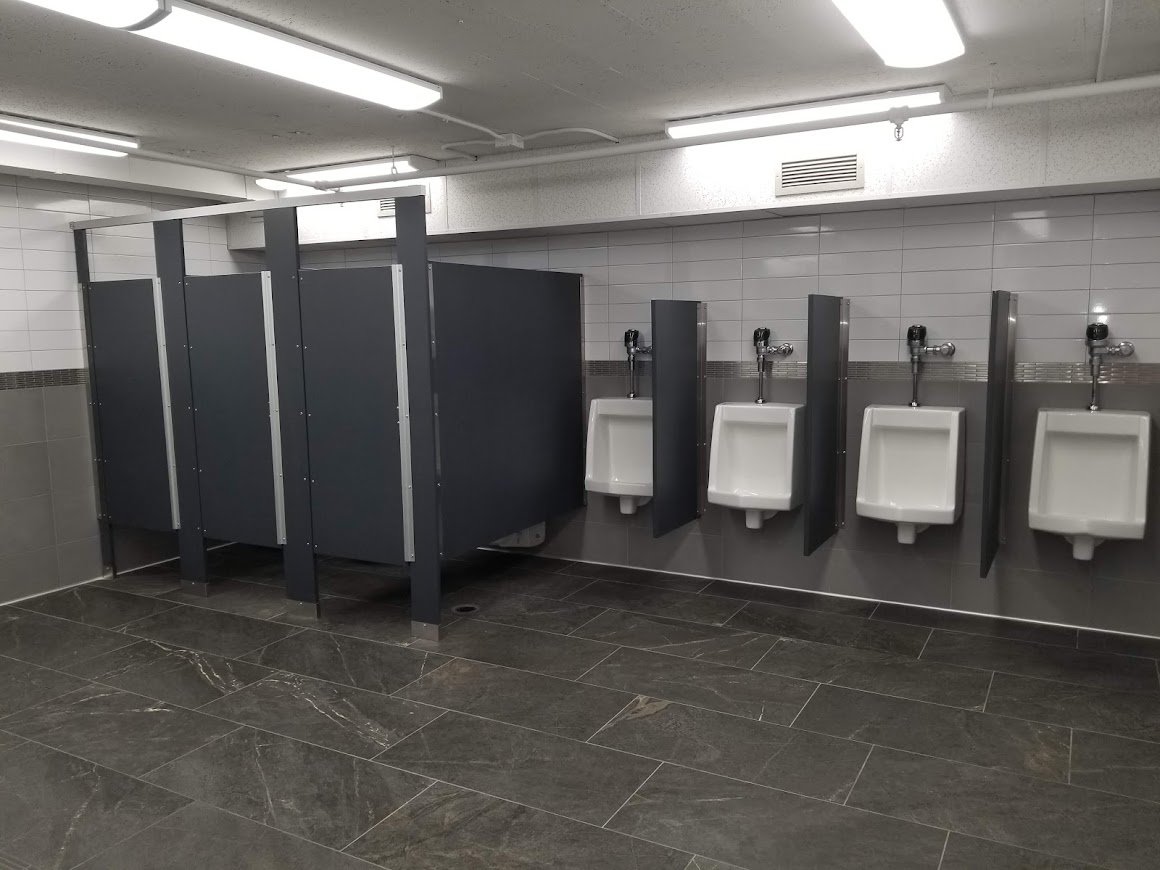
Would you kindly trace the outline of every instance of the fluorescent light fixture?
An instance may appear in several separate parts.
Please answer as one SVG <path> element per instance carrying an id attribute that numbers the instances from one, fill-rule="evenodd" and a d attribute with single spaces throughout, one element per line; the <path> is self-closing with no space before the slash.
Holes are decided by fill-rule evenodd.
<path id="1" fill-rule="evenodd" d="M 944 0 L 832 0 L 838 9 L 888 66 L 907 68 L 927 67 L 943 63 L 963 54 L 965 47 Z"/>
<path id="2" fill-rule="evenodd" d="M 805 104 L 801 104 L 666 123 L 666 132 L 669 137 L 678 139 L 751 130 L 756 131 L 807 122 L 846 118 L 855 119 L 859 116 L 882 112 L 901 106 L 912 108 L 935 105 L 945 101 L 946 90 L 942 86 L 893 92 Z"/>
<path id="3" fill-rule="evenodd" d="M 35 120 L 0 114 L 0 130 L 4 129 L 31 134 L 42 133 L 54 137 L 58 136 L 63 138 L 81 140 L 82 143 L 94 143 L 100 145 L 111 146 L 117 149 L 138 149 L 139 143 L 133 138 Z"/>
<path id="4" fill-rule="evenodd" d="M 115 28 L 128 28 L 140 25 L 163 10 L 164 4 L 158 0 L 24 0 L 24 2 L 57 12 L 73 16 L 94 23 Z"/>
<path id="5" fill-rule="evenodd" d="M 128 156 L 125 151 L 121 151 L 41 136 L 0 128 L 0 141 L 23 145 L 28 145 L 101 156 L 120 157 Z"/>
<path id="6" fill-rule="evenodd" d="M 305 195 L 324 192 L 306 185 L 301 185 L 290 182 L 267 178 L 256 178 L 255 183 L 261 188 L 272 191 L 290 193 L 297 195 Z"/>
<path id="7" fill-rule="evenodd" d="M 351 181 L 412 172 L 417 171 L 412 158 L 406 156 L 385 160 L 381 159 L 302 170 L 287 173 L 288 178 L 304 181 L 322 183 Z"/>

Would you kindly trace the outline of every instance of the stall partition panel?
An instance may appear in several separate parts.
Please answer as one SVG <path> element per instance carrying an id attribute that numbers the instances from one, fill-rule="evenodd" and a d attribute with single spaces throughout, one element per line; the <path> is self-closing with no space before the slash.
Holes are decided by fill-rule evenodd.
<path id="1" fill-rule="evenodd" d="M 311 505 L 315 551 L 321 554 L 400 565 L 405 559 L 398 389 L 391 267 L 301 271 L 300 288 L 311 479 Z"/>
<path id="2" fill-rule="evenodd" d="M 479 547 L 556 515 L 582 506 L 584 466 L 581 321 L 581 276 L 572 274 L 441 263 L 430 264 L 440 484 L 439 491 L 443 555 L 452 556 Z"/>
<path id="3" fill-rule="evenodd" d="M 808 297 L 808 350 L 805 454 L 806 474 L 804 552 L 808 556 L 837 532 L 842 523 L 845 494 L 846 450 L 846 394 L 848 349 L 849 300 L 814 293 Z"/>
<path id="4" fill-rule="evenodd" d="M 272 547 L 282 543 L 280 461 L 278 451 L 277 392 L 268 349 L 272 336 L 268 273 L 186 278 L 186 308 L 203 526 L 205 537 Z"/>
<path id="5" fill-rule="evenodd" d="M 1017 320 L 1017 297 L 1008 291 L 994 291 L 992 296 L 983 479 L 983 510 L 980 549 L 980 576 L 986 578 L 1002 541 L 1003 506 L 1008 473 L 1012 396 L 1015 368 L 1015 343 Z"/>
<path id="6" fill-rule="evenodd" d="M 158 285 L 151 279 L 97 282 L 88 285 L 89 314 L 93 355 L 93 377 L 98 387 L 99 402 L 96 417 L 99 428 L 105 501 L 109 522 L 118 526 L 163 531 L 172 530 L 177 525 L 176 487 L 173 481 L 172 443 L 164 339 L 158 328 Z"/>

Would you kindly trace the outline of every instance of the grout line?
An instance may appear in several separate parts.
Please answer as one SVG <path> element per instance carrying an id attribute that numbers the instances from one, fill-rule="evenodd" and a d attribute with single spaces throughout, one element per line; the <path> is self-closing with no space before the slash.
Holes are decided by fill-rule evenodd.
<path id="1" fill-rule="evenodd" d="M 346 850 L 350 848 L 360 840 L 385 823 L 395 815 L 399 813 L 410 804 L 425 794 L 439 782 L 432 779 L 428 784 L 417 793 L 405 801 L 369 828 L 356 836 L 348 843 L 336 851 L 347 854 Z"/>
<path id="2" fill-rule="evenodd" d="M 158 771 L 175 763 L 200 750 L 210 746 L 239 731 L 246 727 L 252 727 L 236 723 L 231 720 L 220 719 L 224 721 L 237 726 L 232 729 L 174 758 L 160 764 L 151 769 L 140 774 L 135 775 L 136 778 L 144 780 L 145 778 Z"/>
<path id="3" fill-rule="evenodd" d="M 810 696 L 802 707 L 791 721 L 787 727 L 792 728 L 802 713 L 809 704 L 820 689 L 822 684 L 819 682 L 811 693 Z"/>
<path id="4" fill-rule="evenodd" d="M 428 676 L 435 673 L 458 659 L 454 657 L 447 657 L 447 661 L 442 663 L 428 671 L 425 671 L 413 680 L 389 693 L 383 693 L 390 697 L 397 697 L 398 694 Z M 424 652 L 424 665 L 428 656 L 440 654 L 436 653 Z M 399 700 L 411 700 L 404 698 L 399 698 Z M 361 689 L 364 691 L 375 691 L 373 690 Z M 341 685 L 349 685 L 347 684 L 338 684 Z"/>
<path id="5" fill-rule="evenodd" d="M 985 713 L 995 678 L 995 672 L 992 671 L 984 701 L 980 711 L 981 712 Z"/>
<path id="6" fill-rule="evenodd" d="M 917 661 L 922 660 L 922 656 L 934 634 L 934 629 L 931 629 L 927 637 L 919 654 L 915 659 Z"/>
<path id="7" fill-rule="evenodd" d="M 661 761 L 657 766 L 633 791 L 629 796 L 612 814 L 600 827 L 606 829 L 606 827 L 615 817 L 636 795 L 660 769 L 664 766 L 665 762 Z"/>
<path id="8" fill-rule="evenodd" d="M 946 853 L 949 843 L 949 839 L 952 832 L 948 829 L 944 843 L 944 844 L 936 870 L 941 870 L 944 862 Z"/>
<path id="9" fill-rule="evenodd" d="M 624 647 L 618 646 L 597 662 L 577 677 L 573 678 L 572 682 L 578 683 L 586 676 L 606 661 L 613 655 L 622 649 Z"/>
<path id="10" fill-rule="evenodd" d="M 570 631 L 565 636 L 574 637 L 576 632 L 587 626 L 608 612 L 608 608 L 601 608 L 599 613 L 598 613 L 590 619 Z"/>
<path id="11" fill-rule="evenodd" d="M 591 744 L 593 738 L 606 729 L 609 725 L 620 717 L 622 713 L 630 707 L 648 696 L 638 694 L 632 698 L 621 708 L 606 722 L 584 740 L 583 742 Z"/>
<path id="12" fill-rule="evenodd" d="M 854 781 L 851 785 L 850 789 L 842 803 L 842 806 L 848 806 L 849 799 L 852 795 L 861 776 L 864 771 L 873 752 L 874 748 L 878 748 L 875 744 L 871 744 L 870 749 Z"/>
<path id="13" fill-rule="evenodd" d="M 1069 745 L 1068 768 L 1067 783 L 1071 786 L 1073 764 L 1075 728 L 1069 728 Z"/>

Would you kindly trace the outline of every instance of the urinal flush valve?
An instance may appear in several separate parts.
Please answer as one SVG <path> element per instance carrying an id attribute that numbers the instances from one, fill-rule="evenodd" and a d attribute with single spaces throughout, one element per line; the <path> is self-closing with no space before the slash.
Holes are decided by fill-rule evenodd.
<path id="1" fill-rule="evenodd" d="M 624 334 L 624 341 L 629 367 L 629 377 L 627 397 L 632 399 L 637 397 L 638 391 L 637 355 L 652 355 L 652 346 L 639 346 L 640 331 L 636 329 L 627 329 Z"/>
<path id="2" fill-rule="evenodd" d="M 909 406 L 916 408 L 920 406 L 918 398 L 918 390 L 920 362 L 923 357 L 929 354 L 936 354 L 948 357 L 955 353 L 955 345 L 950 342 L 932 346 L 926 345 L 927 330 L 925 326 L 917 324 L 909 327 L 907 333 L 907 344 L 910 356 L 912 376 L 912 399 Z"/>
<path id="3" fill-rule="evenodd" d="M 757 359 L 758 377 L 758 390 L 756 404 L 765 404 L 764 391 L 765 363 L 767 357 L 773 355 L 789 356 L 793 351 L 793 344 L 785 343 L 771 347 L 769 343 L 771 332 L 769 328 L 759 327 L 754 330 L 753 339 Z"/>
<path id="4" fill-rule="evenodd" d="M 1133 356 L 1134 344 L 1126 341 L 1113 344 L 1109 343 L 1109 328 L 1106 323 L 1095 322 L 1086 326 L 1085 341 L 1088 351 L 1091 380 L 1091 398 L 1088 409 L 1093 412 L 1099 409 L 1098 387 L 1101 367 L 1103 357 L 1110 355 L 1125 357 Z"/>

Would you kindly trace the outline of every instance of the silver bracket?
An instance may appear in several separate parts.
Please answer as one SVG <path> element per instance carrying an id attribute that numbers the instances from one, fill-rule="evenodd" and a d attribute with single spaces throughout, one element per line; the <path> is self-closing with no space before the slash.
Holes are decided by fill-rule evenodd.
<path id="1" fill-rule="evenodd" d="M 401 265 L 393 265 L 391 269 L 392 291 L 394 307 L 394 338 L 396 358 L 401 494 L 403 522 L 403 545 L 405 562 L 415 562 L 413 487 L 411 459 L 411 444 L 408 361 L 406 335 L 406 319 L 403 289 L 403 269 Z"/>
<path id="2" fill-rule="evenodd" d="M 286 542 L 284 476 L 280 426 L 280 405 L 277 369 L 277 354 L 273 315 L 272 281 L 270 271 L 262 271 L 261 275 L 262 297 L 267 369 L 270 429 L 272 453 L 273 490 L 277 536 L 278 543 L 283 546 Z"/>
<path id="3" fill-rule="evenodd" d="M 153 298 L 163 411 L 163 422 L 166 446 L 172 529 L 181 528 L 172 410 L 163 306 L 162 286 L 159 278 L 153 278 Z"/>

